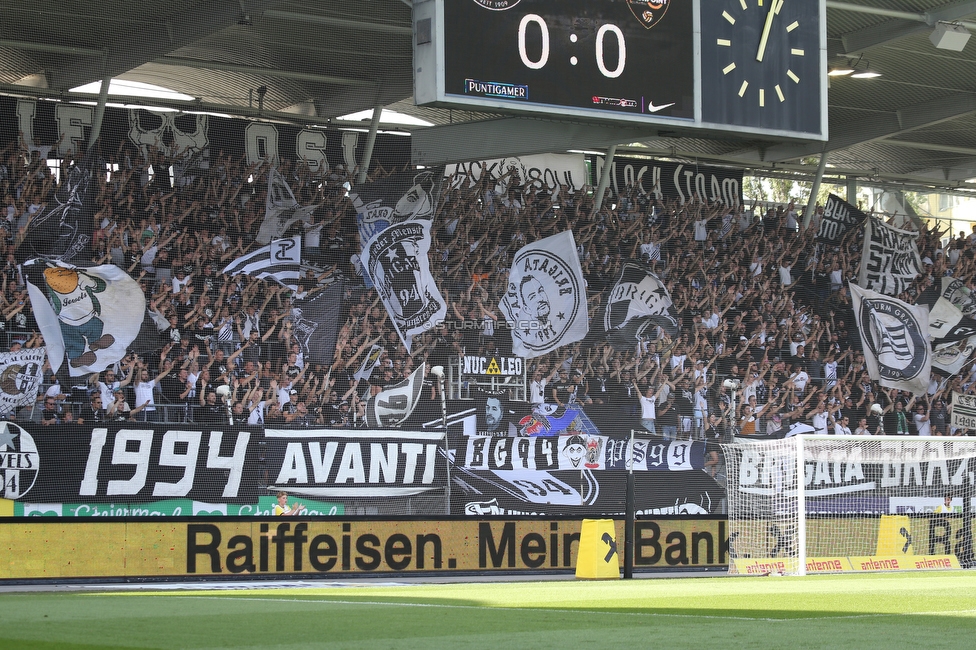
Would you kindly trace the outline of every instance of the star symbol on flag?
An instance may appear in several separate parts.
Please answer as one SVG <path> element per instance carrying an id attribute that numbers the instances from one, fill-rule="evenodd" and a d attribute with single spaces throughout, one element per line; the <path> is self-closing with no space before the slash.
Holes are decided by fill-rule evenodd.
<path id="1" fill-rule="evenodd" d="M 0 426 L 0 448 L 14 449 L 14 438 L 19 434 L 15 433 L 11 433 L 7 423 L 2 423 Z"/>
<path id="2" fill-rule="evenodd" d="M 391 247 L 387 252 L 386 255 L 391 262 L 396 260 L 398 257 L 395 247 Z"/>
<path id="3" fill-rule="evenodd" d="M 560 312 L 555 316 L 560 320 L 565 320 L 565 316 L 564 312 Z"/>

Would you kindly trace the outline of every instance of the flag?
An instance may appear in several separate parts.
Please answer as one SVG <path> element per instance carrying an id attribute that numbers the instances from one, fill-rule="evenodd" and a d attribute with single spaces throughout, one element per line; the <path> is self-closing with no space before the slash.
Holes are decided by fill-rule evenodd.
<path id="1" fill-rule="evenodd" d="M 41 260 L 31 260 L 24 265 L 28 289 L 34 314 L 47 347 L 48 357 L 53 371 L 57 374 L 66 356 L 71 377 L 103 370 L 123 357 L 127 348 L 140 332 L 146 310 L 146 299 L 138 284 L 125 272 L 113 265 L 82 268 L 62 263 L 54 264 Z"/>
<path id="2" fill-rule="evenodd" d="M 377 428 L 396 427 L 408 418 L 418 403 L 422 392 L 425 374 L 425 363 L 422 364 L 405 380 L 394 385 L 388 386 L 375 396 L 369 399 L 366 406 L 366 413 L 367 423 L 370 428 Z"/>
<path id="3" fill-rule="evenodd" d="M 444 166 L 439 166 L 423 170 L 398 172 L 384 178 L 357 186 L 348 194 L 357 212 L 357 223 L 361 245 L 364 249 L 369 241 L 389 226 L 409 220 L 432 220 L 436 209 L 441 187 L 444 181 Z"/>
<path id="4" fill-rule="evenodd" d="M 42 371 L 45 352 L 45 348 L 27 348 L 14 352 L 8 352 L 0 353 L 0 416 L 6 417 L 12 415 L 17 408 L 33 405 L 37 398 L 38 390 L 43 379 Z"/>
<path id="5" fill-rule="evenodd" d="M 878 218 L 872 217 L 864 221 L 864 242 L 858 282 L 864 289 L 875 291 L 888 295 L 895 296 L 905 291 L 922 271 L 922 265 L 916 242 L 918 233 L 897 229 L 886 224 Z"/>
<path id="6" fill-rule="evenodd" d="M 232 275 L 242 274 L 249 275 L 256 278 L 273 280 L 284 286 L 297 291 L 301 273 L 301 236 L 273 240 L 269 245 L 237 258 L 223 269 L 221 273 Z"/>
<path id="7" fill-rule="evenodd" d="M 964 315 L 962 311 L 946 297 L 942 296 L 936 302 L 929 314 L 929 334 L 934 344 L 945 344 L 960 341 L 976 335 L 976 320 Z"/>
<path id="8" fill-rule="evenodd" d="M 631 260 L 624 262 L 616 282 L 609 290 L 605 298 L 602 316 L 595 319 L 591 335 L 602 337 L 617 351 L 633 350 L 639 340 L 648 337 L 660 326 L 669 337 L 678 333 L 679 325 L 669 292 L 665 286 L 647 265 Z"/>
<path id="9" fill-rule="evenodd" d="M 932 366 L 950 376 L 957 375 L 976 349 L 976 336 L 971 336 L 967 338 L 953 342 L 934 345 L 932 356 Z"/>
<path id="10" fill-rule="evenodd" d="M 306 363 L 310 362 L 329 366 L 333 363 L 338 332 L 340 325 L 340 315 L 344 292 L 342 281 L 337 281 L 310 297 L 293 302 L 294 326 L 294 334 L 302 350 Z"/>
<path id="11" fill-rule="evenodd" d="M 97 172 L 99 160 L 92 145 L 83 159 L 67 169 L 63 179 L 49 204 L 31 219 L 26 229 L 23 241 L 17 249 L 18 262 L 23 262 L 35 258 L 46 258 L 71 263 L 90 263 L 92 256 L 92 238 L 94 230 L 95 200 L 98 191 Z"/>
<path id="12" fill-rule="evenodd" d="M 255 238 L 258 243 L 267 245 L 274 239 L 282 238 L 291 226 L 299 220 L 307 222 L 311 221 L 311 215 L 318 206 L 300 206 L 290 187 L 277 169 L 272 168 L 269 172 L 265 217 Z"/>
<path id="13" fill-rule="evenodd" d="M 850 287 L 856 322 L 860 335 L 867 368 L 871 378 L 880 382 L 882 386 L 910 391 L 923 396 L 927 391 L 930 378 L 932 357 L 928 341 L 929 315 L 926 309 L 858 286 L 851 282 Z"/>
<path id="14" fill-rule="evenodd" d="M 509 278 L 509 286 L 499 305 L 508 322 L 512 323 L 513 354 L 528 358 L 545 354 L 561 346 L 582 340 L 588 330 L 588 320 L 585 284 L 572 231 L 566 231 L 525 246 L 515 254 Z"/>
<path id="15" fill-rule="evenodd" d="M 381 345 L 374 344 L 364 359 L 359 369 L 354 375 L 355 380 L 368 380 L 371 376 L 373 371 L 379 364 L 381 355 L 385 350 Z"/>
<path id="16" fill-rule="evenodd" d="M 411 220 L 392 225 L 375 235 L 364 248 L 362 255 L 364 269 L 379 294 L 397 332 L 410 354 L 413 336 L 431 329 L 436 322 L 444 319 L 447 310 L 445 302 L 431 274 L 428 253 L 431 244 L 430 221 Z"/>
<path id="17" fill-rule="evenodd" d="M 834 194 L 830 194 L 824 208 L 824 213 L 820 222 L 817 237 L 817 241 L 835 245 L 840 244 L 847 232 L 863 223 L 867 217 L 865 213 Z"/>

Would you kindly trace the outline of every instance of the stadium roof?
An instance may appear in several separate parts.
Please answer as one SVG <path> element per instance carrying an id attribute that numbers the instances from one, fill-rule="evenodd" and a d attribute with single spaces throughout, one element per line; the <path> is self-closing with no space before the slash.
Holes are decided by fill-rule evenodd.
<path id="1" fill-rule="evenodd" d="M 462 124 L 501 116 L 413 106 L 412 98 L 411 1 L 405 0 L 136 0 L 114 3 L 91 0 L 57 3 L 32 0 L 4 0 L 4 28 L 0 38 L 0 92 L 61 99 L 77 96 L 91 101 L 95 96 L 68 92 L 107 76 L 164 87 L 194 99 L 135 99 L 129 101 L 312 124 L 351 124 L 335 118 L 380 105 L 436 125 Z M 976 153 L 976 43 L 959 52 L 935 48 L 929 37 L 940 20 L 976 29 L 976 0 L 827 0 L 829 65 L 860 58 L 884 76 L 874 79 L 832 78 L 829 93 L 828 173 L 902 184 L 908 189 L 935 188 L 976 193 Z M 732 164 L 771 173 L 797 171 L 812 175 L 817 166 L 800 160 L 821 154 L 823 143 L 796 144 L 769 140 L 715 140 L 657 135 L 624 145 L 618 151 Z M 426 126 L 396 127 L 416 131 Z"/>

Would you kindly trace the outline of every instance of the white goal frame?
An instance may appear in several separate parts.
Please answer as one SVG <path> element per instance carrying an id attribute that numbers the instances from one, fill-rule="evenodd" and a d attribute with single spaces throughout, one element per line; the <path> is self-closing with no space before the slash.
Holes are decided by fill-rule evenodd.
<path id="1" fill-rule="evenodd" d="M 844 436 L 813 434 L 801 434 L 790 438 L 771 440 L 751 440 L 739 438 L 733 443 L 723 445 L 728 473 L 727 487 L 730 543 L 730 573 L 736 573 L 737 541 L 745 539 L 741 546 L 750 550 L 741 557 L 777 557 L 764 572 L 806 576 L 808 563 L 808 528 L 810 520 L 806 474 L 819 475 L 817 465 L 871 467 L 870 473 L 896 466 L 900 481 L 921 483 L 907 488 L 897 481 L 891 493 L 884 492 L 885 480 L 837 487 L 833 493 L 854 500 L 843 493 L 850 488 L 850 495 L 870 488 L 874 501 L 891 504 L 907 501 L 930 502 L 949 491 L 963 498 L 962 517 L 956 510 L 955 521 L 972 520 L 976 502 L 976 438 L 965 437 L 871 436 Z M 768 555 L 756 550 L 756 540 L 774 533 L 780 540 Z M 846 514 L 831 515 L 825 500 L 819 502 L 824 510 L 811 516 L 828 521 L 843 518 Z M 862 514 L 851 512 L 852 517 L 869 517 L 881 520 L 880 513 Z M 931 511 L 907 510 L 917 520 Z M 822 535 L 814 544 L 828 544 L 828 535 Z M 874 553 L 858 552 L 853 555 L 868 556 Z M 824 499 L 819 492 L 813 499 Z"/>

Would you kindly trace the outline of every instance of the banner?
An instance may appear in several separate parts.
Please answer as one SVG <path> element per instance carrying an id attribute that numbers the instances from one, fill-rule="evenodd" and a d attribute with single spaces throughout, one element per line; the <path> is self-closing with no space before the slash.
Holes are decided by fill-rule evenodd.
<path id="1" fill-rule="evenodd" d="M 444 432 L 309 430 L 267 429 L 265 433 L 265 443 L 268 455 L 279 469 L 271 478 L 270 490 L 286 490 L 290 493 L 322 498 L 361 498 L 409 496 L 447 487 L 447 468 L 443 453 Z"/>
<path id="2" fill-rule="evenodd" d="M 363 249 L 362 257 L 364 268 L 379 294 L 395 328 L 408 353 L 411 351 L 413 336 L 427 331 L 438 321 L 443 320 L 447 312 L 447 306 L 431 274 L 428 254 L 431 244 L 430 221 L 406 221 L 388 227 L 374 236 Z"/>
<path id="3" fill-rule="evenodd" d="M 312 214 L 318 206 L 300 206 L 290 187 L 277 169 L 273 168 L 269 170 L 265 215 L 255 240 L 259 244 L 269 244 L 272 240 L 284 237 L 291 226 L 298 221 L 310 222 Z"/>
<path id="4" fill-rule="evenodd" d="M 871 378 L 880 382 L 882 386 L 910 391 L 919 395 L 926 395 L 931 371 L 931 354 L 928 340 L 929 316 L 927 309 L 851 284 L 850 289 L 857 327 L 859 331 L 867 368 Z"/>
<path id="5" fill-rule="evenodd" d="M 865 213 L 834 194 L 830 194 L 824 208 L 824 213 L 821 219 L 817 236 L 817 241 L 835 245 L 839 245 L 850 230 L 861 225 L 867 217 Z"/>
<path id="6" fill-rule="evenodd" d="M 94 216 L 98 210 L 95 201 L 102 172 L 97 168 L 100 163 L 96 151 L 96 146 L 91 146 L 84 157 L 66 170 L 65 175 L 47 206 L 32 217 L 26 228 L 23 241 L 15 250 L 19 262 L 38 257 L 70 263 L 83 264 L 91 263 L 93 254 L 91 245 L 94 228 Z"/>
<path id="7" fill-rule="evenodd" d="M 960 429 L 965 429 L 976 430 L 976 396 L 960 393 L 953 391 L 951 401 L 951 426 Z"/>
<path id="8" fill-rule="evenodd" d="M 338 280 L 309 297 L 294 301 L 292 308 L 294 337 L 300 345 L 305 361 L 329 366 L 333 363 L 339 328 L 344 289 L 342 280 Z"/>
<path id="9" fill-rule="evenodd" d="M 633 351 L 640 340 L 648 337 L 660 326 L 668 337 L 678 333 L 678 320 L 668 290 L 647 265 L 629 259 L 623 263 L 619 277 L 603 299 L 603 315 L 593 320 L 598 326 L 591 329 L 591 336 L 602 336 L 617 351 Z"/>
<path id="10" fill-rule="evenodd" d="M 28 348 L 13 352 L 0 353 L 0 416 L 10 416 L 19 408 L 35 405 L 39 388 L 43 379 L 42 371 L 45 354 L 45 348 Z"/>
<path id="11" fill-rule="evenodd" d="M 929 313 L 929 335 L 935 343 L 950 343 L 964 340 L 976 335 L 976 320 L 963 315 L 962 311 L 945 297 L 940 297 Z"/>
<path id="12" fill-rule="evenodd" d="M 365 153 L 367 134 L 358 131 L 332 128 L 306 128 L 287 124 L 217 116 L 200 113 L 179 113 L 107 106 L 99 140 L 102 152 L 116 152 L 124 145 L 133 145 L 145 154 L 150 147 L 173 156 L 177 182 L 181 187 L 196 177 L 205 176 L 211 167 L 211 153 L 244 158 L 248 166 L 263 162 L 274 164 L 279 160 L 295 160 L 317 176 L 335 169 L 354 169 Z M 69 151 L 77 151 L 78 141 L 86 141 L 86 131 L 93 125 L 95 106 L 73 104 L 4 96 L 0 100 L 0 149 L 21 144 L 42 158 L 67 156 Z M 387 169 L 399 169 L 411 162 L 410 138 L 382 133 L 376 134 L 371 156 L 375 166 Z M 170 179 L 161 173 L 156 178 L 168 188 Z"/>
<path id="13" fill-rule="evenodd" d="M 260 279 L 269 279 L 296 291 L 302 275 L 301 266 L 301 236 L 273 240 L 269 245 L 237 258 L 226 266 L 220 273 L 232 275 L 243 274 Z"/>
<path id="14" fill-rule="evenodd" d="M 917 233 L 898 229 L 888 225 L 878 218 L 872 217 L 864 221 L 864 241 L 858 283 L 863 288 L 891 296 L 896 296 L 906 290 L 923 270 L 917 247 Z"/>
<path id="15" fill-rule="evenodd" d="M 560 347 L 583 339 L 588 332 L 588 320 L 585 284 L 572 231 L 567 231 L 535 242 L 520 249 L 515 255 L 509 277 L 509 286 L 499 305 L 507 321 L 512 322 L 513 355 L 529 358 L 542 355 Z"/>
<path id="16" fill-rule="evenodd" d="M 138 284 L 125 272 L 113 265 L 80 268 L 64 264 L 56 265 L 40 260 L 34 260 L 23 265 L 34 315 L 47 347 L 48 357 L 52 370 L 57 374 L 66 356 L 71 377 L 100 371 L 124 357 L 127 348 L 140 332 L 146 312 L 146 299 Z"/>
<path id="17" fill-rule="evenodd" d="M 366 405 L 366 417 L 368 425 L 372 428 L 382 428 L 399 426 L 410 416 L 420 400 L 425 376 L 425 362 L 421 364 L 407 379 L 394 385 L 385 387 L 380 393 L 369 399 Z"/>
<path id="18" fill-rule="evenodd" d="M 486 177 L 496 181 L 505 178 L 493 188 L 498 194 L 505 193 L 510 186 L 519 186 L 547 191 L 555 196 L 563 189 L 571 193 L 581 189 L 588 184 L 585 161 L 583 154 L 540 154 L 489 160 L 484 162 L 469 162 L 458 164 L 447 165 L 444 171 L 445 177 L 449 178 L 452 186 L 458 188 L 472 188 Z"/>
<path id="19" fill-rule="evenodd" d="M 443 181 L 443 170 L 440 166 L 426 170 L 397 172 L 381 179 L 358 185 L 348 195 L 356 210 L 360 243 L 364 251 L 370 241 L 389 226 L 409 220 L 432 220 L 437 206 Z"/>
<path id="20" fill-rule="evenodd" d="M 608 189 L 612 196 L 618 197 L 629 192 L 631 188 L 637 189 L 638 203 L 646 203 L 651 199 L 666 201 L 676 200 L 682 205 L 693 199 L 708 203 L 721 203 L 729 207 L 742 205 L 743 170 L 739 169 L 704 165 L 633 158 L 615 155 L 611 164 L 610 185 Z M 595 156 L 591 158 L 595 178 L 600 178 L 605 161 L 603 156 Z"/>
<path id="21" fill-rule="evenodd" d="M 0 447 L 7 447 L 2 468 L 4 481 L 0 497 L 34 503 L 148 503 L 159 500 L 181 498 L 208 503 L 256 503 L 258 496 L 267 492 L 259 489 L 259 432 L 245 428 L 223 431 L 191 424 L 166 426 L 141 423 L 113 423 L 103 427 L 62 424 L 54 428 L 36 425 L 21 426 L 8 422 L 0 424 Z"/>

